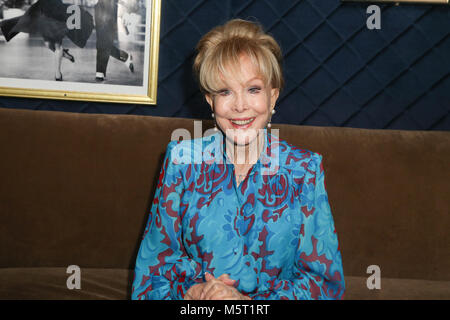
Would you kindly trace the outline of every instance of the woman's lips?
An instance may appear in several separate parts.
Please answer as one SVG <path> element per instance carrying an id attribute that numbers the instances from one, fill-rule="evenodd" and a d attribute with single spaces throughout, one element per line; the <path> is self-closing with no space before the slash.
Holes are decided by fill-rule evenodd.
<path id="1" fill-rule="evenodd" d="M 255 117 L 251 118 L 247 118 L 235 119 L 230 119 L 230 122 L 234 128 L 239 129 L 244 129 L 250 127 L 255 119 Z"/>

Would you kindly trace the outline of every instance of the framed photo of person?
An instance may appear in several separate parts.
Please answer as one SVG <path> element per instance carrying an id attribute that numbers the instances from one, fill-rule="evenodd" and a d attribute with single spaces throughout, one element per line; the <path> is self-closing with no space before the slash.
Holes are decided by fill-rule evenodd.
<path id="1" fill-rule="evenodd" d="M 161 0 L 18 0 L 12 1 L 0 0 L 0 95 L 20 97 L 123 103 L 156 104 L 157 94 Z"/>

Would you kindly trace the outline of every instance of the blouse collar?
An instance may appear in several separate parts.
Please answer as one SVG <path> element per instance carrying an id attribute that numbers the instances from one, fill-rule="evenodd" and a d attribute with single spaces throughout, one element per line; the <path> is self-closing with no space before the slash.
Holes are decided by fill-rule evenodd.
<path id="1" fill-rule="evenodd" d="M 261 175 L 267 175 L 272 176 L 276 174 L 280 167 L 280 141 L 278 137 L 267 132 L 267 129 L 263 129 L 264 139 L 264 145 L 260 154 L 257 161 L 248 175 L 252 175 L 256 172 L 260 172 Z M 222 157 L 223 163 L 228 165 L 233 166 L 232 162 L 229 160 L 229 156 L 226 151 L 226 139 L 221 131 L 216 132 L 218 133 L 212 134 L 215 136 L 214 139 L 221 139 L 222 143 Z"/>

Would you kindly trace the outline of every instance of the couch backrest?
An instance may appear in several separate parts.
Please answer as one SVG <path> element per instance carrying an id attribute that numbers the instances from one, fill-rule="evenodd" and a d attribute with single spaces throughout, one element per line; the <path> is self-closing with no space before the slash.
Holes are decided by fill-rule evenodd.
<path id="1" fill-rule="evenodd" d="M 326 184 L 343 257 L 344 273 L 348 275 L 368 276 L 367 267 L 371 265 L 379 265 L 382 277 L 441 280 L 450 280 L 450 132 L 374 130 L 347 128 L 330 128 L 282 126 L 280 136 L 295 144 L 323 154 Z"/>
<path id="2" fill-rule="evenodd" d="M 113 268 L 133 268 L 142 233 L 146 223 L 163 156 L 174 129 L 183 127 L 194 133 L 193 120 L 188 119 L 141 116 L 84 114 L 61 112 L 19 110 L 0 108 L 0 267 L 64 267 L 74 264 L 84 267 Z M 450 133 L 358 129 L 278 125 L 280 137 L 295 145 L 321 153 L 324 157 L 327 188 L 343 256 L 345 275 L 365 275 L 368 265 L 379 265 L 384 277 L 414 278 L 450 280 L 449 233 Z M 211 121 L 203 121 L 203 129 L 211 127 Z"/>

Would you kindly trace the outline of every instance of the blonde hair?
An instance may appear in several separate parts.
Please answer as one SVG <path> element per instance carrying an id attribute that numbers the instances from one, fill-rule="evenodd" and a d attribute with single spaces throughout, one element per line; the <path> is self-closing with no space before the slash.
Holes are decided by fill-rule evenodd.
<path id="1" fill-rule="evenodd" d="M 197 46 L 198 53 L 195 59 L 193 67 L 198 78 L 201 90 L 205 93 L 215 93 L 220 89 L 219 86 L 223 82 L 221 77 L 236 77 L 240 75 L 240 69 L 239 64 L 241 55 L 246 55 L 250 58 L 266 85 L 271 84 L 272 88 L 282 89 L 284 82 L 281 68 L 282 54 L 279 46 L 273 37 L 265 33 L 259 24 L 249 21 L 238 19 L 234 19 L 221 26 L 216 27 L 201 38 Z"/>

